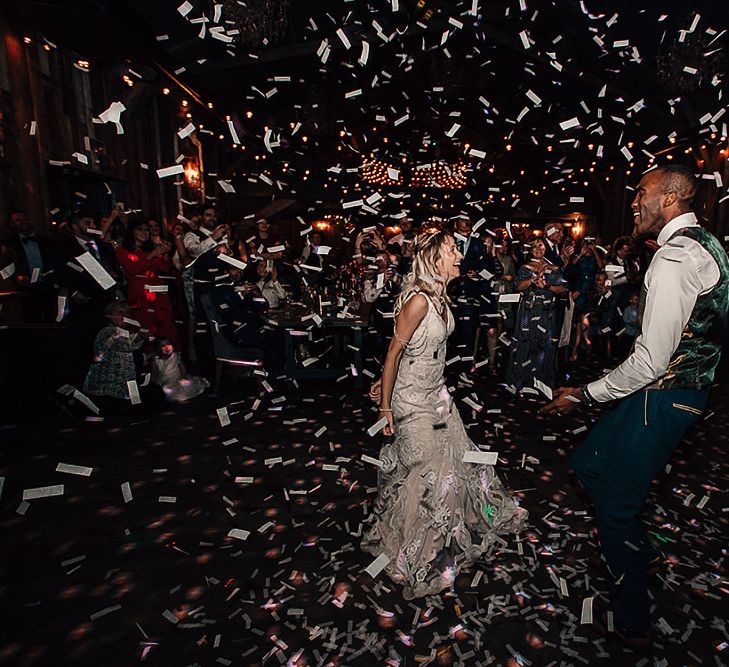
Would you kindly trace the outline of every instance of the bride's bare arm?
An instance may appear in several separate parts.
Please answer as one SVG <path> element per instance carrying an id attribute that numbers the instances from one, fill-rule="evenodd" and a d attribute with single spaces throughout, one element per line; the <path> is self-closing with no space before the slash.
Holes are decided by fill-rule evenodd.
<path id="1" fill-rule="evenodd" d="M 394 435 L 394 423 L 392 418 L 391 405 L 392 394 L 401 358 L 404 351 L 404 347 L 410 340 L 413 334 L 427 313 L 428 307 L 427 298 L 421 294 L 417 294 L 406 302 L 396 319 L 395 326 L 395 334 L 392 339 L 384 362 L 381 383 L 381 407 L 380 418 L 384 417 L 388 418 L 388 425 L 383 428 L 383 435 Z"/>

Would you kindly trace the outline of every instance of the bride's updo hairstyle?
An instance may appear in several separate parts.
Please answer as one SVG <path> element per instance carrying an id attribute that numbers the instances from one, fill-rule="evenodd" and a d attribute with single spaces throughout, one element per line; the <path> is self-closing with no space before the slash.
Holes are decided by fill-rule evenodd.
<path id="1" fill-rule="evenodd" d="M 452 236 L 448 230 L 432 227 L 426 229 L 417 236 L 413 243 L 413 261 L 411 270 L 404 278 L 402 289 L 395 305 L 395 316 L 399 313 L 401 309 L 413 293 L 421 292 L 429 296 L 439 311 L 443 311 L 449 301 L 446 291 L 446 283 L 438 272 L 437 264 L 440 257 L 440 251 L 446 239 Z"/>

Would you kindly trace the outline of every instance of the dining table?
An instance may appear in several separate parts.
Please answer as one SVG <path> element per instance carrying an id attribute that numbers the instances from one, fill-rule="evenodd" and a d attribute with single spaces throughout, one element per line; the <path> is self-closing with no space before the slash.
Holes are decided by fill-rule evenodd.
<path id="1" fill-rule="evenodd" d="M 339 379 L 351 374 L 357 387 L 362 386 L 364 332 L 368 329 L 371 304 L 364 302 L 356 304 L 354 308 L 328 308 L 315 310 L 303 303 L 293 302 L 266 311 L 265 318 L 269 326 L 282 331 L 284 336 L 285 370 L 289 378 L 298 380 Z M 304 337 L 308 340 L 321 340 L 325 338 L 332 338 L 332 356 L 328 359 L 313 357 L 298 361 L 296 357 L 297 339 Z"/>

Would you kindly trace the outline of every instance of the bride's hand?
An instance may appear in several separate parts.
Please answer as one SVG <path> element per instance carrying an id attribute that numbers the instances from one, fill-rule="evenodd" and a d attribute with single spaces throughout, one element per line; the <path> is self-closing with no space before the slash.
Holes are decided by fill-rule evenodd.
<path id="1" fill-rule="evenodd" d="M 378 403 L 381 397 L 381 384 L 382 380 L 380 378 L 373 383 L 370 388 L 369 393 L 370 398 L 373 402 Z"/>
<path id="2" fill-rule="evenodd" d="M 382 428 L 382 434 L 386 436 L 393 436 L 395 432 L 393 416 L 391 411 L 380 411 L 380 415 L 379 418 L 381 419 L 385 418 L 387 420 L 387 424 Z"/>

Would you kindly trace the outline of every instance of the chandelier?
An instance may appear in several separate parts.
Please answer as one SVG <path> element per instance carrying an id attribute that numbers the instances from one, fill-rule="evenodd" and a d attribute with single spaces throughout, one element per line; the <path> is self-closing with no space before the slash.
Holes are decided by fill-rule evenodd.
<path id="1" fill-rule="evenodd" d="M 232 22 L 237 31 L 237 42 L 242 46 L 252 49 L 274 45 L 281 42 L 285 34 L 288 23 L 288 11 L 292 0 L 220 0 L 223 6 L 222 11 L 224 20 Z"/>
<path id="2" fill-rule="evenodd" d="M 407 182 L 410 187 L 430 187 L 450 189 L 462 189 L 467 183 L 467 165 L 462 162 L 451 164 L 444 162 L 438 162 L 430 164 L 419 165 L 409 170 Z M 371 158 L 363 162 L 360 172 L 362 180 L 369 184 L 378 185 L 402 185 L 406 182 L 403 173 L 407 168 L 396 168 L 381 160 Z"/>
<path id="3" fill-rule="evenodd" d="M 386 162 L 375 159 L 365 160 L 361 168 L 361 177 L 366 183 L 378 185 L 403 185 L 403 180 L 400 169 L 393 167 Z"/>
<path id="4" fill-rule="evenodd" d="M 420 187 L 438 187 L 450 189 L 460 189 L 467 184 L 467 179 L 466 174 L 467 168 L 465 164 L 461 162 L 454 164 L 440 163 L 425 165 L 416 167 L 411 177 L 410 182 L 411 186 Z"/>

